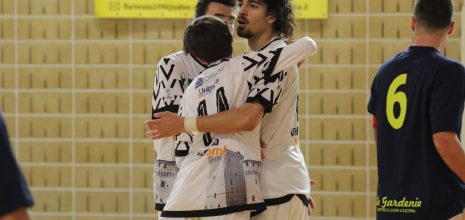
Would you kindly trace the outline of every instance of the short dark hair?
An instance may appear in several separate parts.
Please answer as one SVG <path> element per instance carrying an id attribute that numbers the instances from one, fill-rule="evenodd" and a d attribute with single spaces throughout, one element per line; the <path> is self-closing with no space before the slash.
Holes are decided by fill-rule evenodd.
<path id="1" fill-rule="evenodd" d="M 292 38 L 295 24 L 295 19 L 294 17 L 292 5 L 289 0 L 263 0 L 263 1 L 267 7 L 268 14 L 276 16 L 276 20 L 273 24 L 273 30 L 277 35 L 281 37 Z"/>
<path id="2" fill-rule="evenodd" d="M 236 3 L 236 0 L 198 0 L 197 5 L 196 3 L 195 18 L 196 18 L 200 17 L 206 14 L 207 9 L 209 4 L 213 2 L 220 3 L 228 6 L 235 7 Z"/>
<path id="3" fill-rule="evenodd" d="M 454 7 L 452 0 L 416 0 L 414 8 L 413 16 L 414 16 L 417 22 L 426 27 L 432 29 L 443 29 L 449 27 L 452 22 L 453 13 Z"/>
<path id="4" fill-rule="evenodd" d="M 183 49 L 186 53 L 204 60 L 209 63 L 213 62 L 217 60 L 230 57 L 232 53 L 232 45 L 233 37 L 227 25 L 223 20 L 213 16 L 202 16 L 193 21 L 186 29 L 184 33 L 183 45 Z"/>

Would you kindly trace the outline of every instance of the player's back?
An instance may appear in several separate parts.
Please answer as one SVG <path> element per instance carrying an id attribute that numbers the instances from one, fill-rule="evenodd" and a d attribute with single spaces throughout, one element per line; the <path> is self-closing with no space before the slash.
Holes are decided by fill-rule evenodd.
<path id="1" fill-rule="evenodd" d="M 178 210 L 195 210 L 199 212 L 194 215 L 205 216 L 221 215 L 246 210 L 254 211 L 263 210 L 265 207 L 261 193 L 259 178 L 261 170 L 259 137 L 260 131 L 260 124 L 251 131 L 226 134 L 195 132 L 192 137 L 189 133 L 181 133 L 177 138 L 176 156 L 186 156 L 182 161 L 178 160 L 180 169 L 172 192 L 162 215 L 166 217 L 179 216 L 184 215 Z M 244 104 L 250 96 L 252 85 L 255 78 L 260 71 L 255 71 L 257 66 L 247 69 L 247 61 L 241 56 L 229 59 L 225 59 L 213 64 L 198 76 L 186 90 L 185 96 L 182 101 L 180 112 L 182 116 L 187 117 L 210 115 L 236 108 Z M 186 184 L 193 188 L 185 188 Z"/>
<path id="2" fill-rule="evenodd" d="M 229 59 L 225 59 L 217 63 L 213 64 L 195 79 L 191 86 L 187 87 L 186 94 L 197 94 L 188 96 L 189 100 L 182 104 L 182 108 L 188 108 L 181 111 L 192 115 L 183 115 L 186 117 L 211 115 L 239 107 L 246 102 L 249 91 L 248 82 L 253 80 L 252 72 L 245 72 L 242 64 L 243 60 L 240 56 Z M 194 135 L 193 143 L 189 152 L 197 152 L 212 147 L 212 145 L 217 145 L 222 149 L 225 145 L 228 150 L 237 151 L 246 156 L 253 155 L 253 160 L 260 160 L 259 139 L 259 134 L 260 126 L 257 126 L 254 130 L 245 132 L 237 132 L 229 134 L 223 134 L 206 132 Z"/>
<path id="3" fill-rule="evenodd" d="M 177 156 L 186 158 L 182 162 L 178 160 L 180 169 L 162 216 L 167 217 L 191 217 L 221 215 L 233 212 L 239 212 L 244 210 L 259 211 L 264 209 L 263 199 L 260 188 L 260 181 L 261 163 L 259 138 L 260 126 L 257 126 L 254 130 L 229 134 L 205 133 L 194 132 L 194 134 L 182 133 L 176 137 L 176 152 Z M 213 114 L 238 107 L 247 102 L 259 102 L 264 108 L 266 114 L 272 110 L 274 101 L 279 95 L 277 91 L 279 71 L 296 64 L 298 60 L 306 58 L 316 52 L 316 45 L 312 39 L 306 37 L 299 40 L 291 46 L 258 52 L 252 52 L 211 64 L 206 70 L 189 85 L 181 102 L 180 114 L 185 117 L 192 117 Z M 194 214 L 188 210 L 197 210 Z M 191 189 L 196 186 L 196 190 Z M 228 208 L 236 206 L 232 209 Z"/>
<path id="4" fill-rule="evenodd" d="M 440 157 L 435 148 L 432 137 L 433 133 L 441 126 L 441 118 L 446 111 L 446 105 L 442 105 L 436 100 L 447 99 L 451 97 L 440 97 L 444 86 L 454 86 L 444 84 L 446 79 L 451 77 L 463 80 L 464 69 L 462 65 L 441 55 L 437 50 L 431 47 L 421 47 L 413 46 L 385 63 L 377 73 L 372 86 L 372 96 L 368 107 L 370 113 L 375 115 L 377 124 L 376 133 L 377 138 L 378 172 L 378 219 L 436 219 L 448 219 L 447 213 L 438 210 L 452 210 L 458 208 L 457 194 L 464 193 L 457 178 Z M 463 92 L 456 96 L 464 97 Z M 449 128 L 454 132 L 457 128 Z M 461 131 L 458 127 L 458 136 Z M 457 120 L 457 126 L 461 123 Z"/>

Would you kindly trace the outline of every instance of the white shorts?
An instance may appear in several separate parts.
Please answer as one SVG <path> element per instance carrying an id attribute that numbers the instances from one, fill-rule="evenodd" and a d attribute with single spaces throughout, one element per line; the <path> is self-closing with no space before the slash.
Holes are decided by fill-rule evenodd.
<path id="1" fill-rule="evenodd" d="M 251 220 L 308 220 L 310 216 L 309 215 L 307 207 L 303 205 L 302 201 L 300 200 L 298 196 L 293 196 L 291 200 L 285 203 L 277 205 L 271 206 L 267 206 L 267 209 L 263 212 L 255 216 L 251 217 Z"/>
<path id="2" fill-rule="evenodd" d="M 249 220 L 250 218 L 250 211 L 242 211 L 244 212 L 239 212 L 225 215 L 208 217 L 202 217 L 184 218 L 175 218 L 159 217 L 158 220 Z"/>

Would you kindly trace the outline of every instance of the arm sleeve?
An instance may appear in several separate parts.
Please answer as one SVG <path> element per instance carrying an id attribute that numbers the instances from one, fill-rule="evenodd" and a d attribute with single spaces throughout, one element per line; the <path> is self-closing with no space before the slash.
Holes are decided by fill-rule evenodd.
<path id="1" fill-rule="evenodd" d="M 462 115 L 464 106 L 465 90 L 465 71 L 463 65 L 456 63 L 451 63 L 437 72 L 433 80 L 431 88 L 430 116 L 431 120 L 433 133 L 449 131 L 455 132 L 459 135 L 461 129 Z"/>
<path id="2" fill-rule="evenodd" d="M 310 37 L 305 37 L 287 46 L 273 50 L 263 51 L 246 54 L 243 57 L 244 72 L 252 71 L 252 77 L 248 79 L 249 92 L 246 102 L 251 103 L 258 102 L 264 106 L 265 113 L 271 112 L 273 107 L 277 102 L 283 91 L 283 87 L 280 83 L 287 73 L 284 70 L 292 67 L 307 57 L 315 54 L 317 50 L 316 44 Z"/>
<path id="3" fill-rule="evenodd" d="M 309 57 L 309 56 L 313 56 L 317 52 L 317 48 L 316 44 L 314 40 L 308 37 L 303 37 L 295 42 L 282 48 L 281 55 L 278 54 L 277 62 L 274 67 L 274 70 L 269 70 L 269 72 L 277 73 L 283 70 L 291 67 L 297 64 L 301 61 Z"/>
<path id="4" fill-rule="evenodd" d="M 186 79 L 184 75 L 181 70 L 182 68 L 180 63 L 168 57 L 165 57 L 160 60 L 157 66 L 156 71 L 156 76 L 153 89 L 152 104 L 152 119 L 154 119 L 153 114 L 158 112 L 169 111 L 175 113 L 177 113 L 183 94 L 185 90 L 185 83 Z"/>
<path id="5" fill-rule="evenodd" d="M 178 112 L 179 107 L 185 88 L 185 77 L 181 70 L 182 68 L 181 64 L 169 57 L 165 57 L 160 60 L 157 66 L 152 98 L 152 119 L 156 119 L 153 114 L 160 112 L 169 111 L 174 113 Z M 173 161 L 175 160 L 174 149 L 175 143 L 173 137 L 158 139 L 154 141 L 154 148 L 157 153 L 157 160 Z"/>

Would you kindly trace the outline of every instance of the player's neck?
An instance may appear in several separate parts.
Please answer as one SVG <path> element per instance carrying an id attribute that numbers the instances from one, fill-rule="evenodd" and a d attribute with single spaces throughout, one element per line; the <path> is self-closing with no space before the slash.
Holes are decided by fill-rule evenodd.
<path id="1" fill-rule="evenodd" d="M 259 50 L 266 46 L 266 45 L 274 39 L 275 35 L 272 31 L 270 31 L 262 34 L 258 34 L 248 39 L 248 44 L 251 50 Z"/>
<path id="2" fill-rule="evenodd" d="M 423 33 L 415 33 L 413 39 L 413 45 L 416 46 L 432 47 L 439 51 L 439 52 L 443 53 L 445 45 L 447 39 L 447 35 L 441 35 L 443 36 Z"/>

